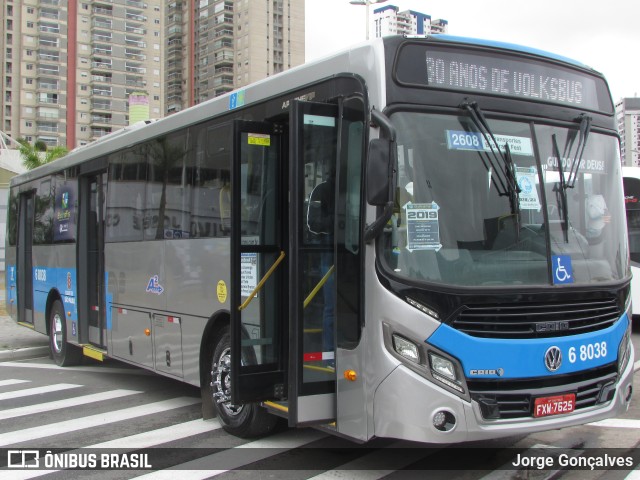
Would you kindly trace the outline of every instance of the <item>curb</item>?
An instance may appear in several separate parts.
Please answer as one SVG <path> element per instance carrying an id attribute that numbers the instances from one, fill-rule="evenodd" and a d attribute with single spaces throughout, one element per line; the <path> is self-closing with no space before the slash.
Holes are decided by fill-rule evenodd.
<path id="1" fill-rule="evenodd" d="M 49 346 L 40 346 L 38 347 L 21 348 L 10 350 L 4 350 L 0 351 L 0 362 L 27 359 L 40 357 L 49 355 Z"/>

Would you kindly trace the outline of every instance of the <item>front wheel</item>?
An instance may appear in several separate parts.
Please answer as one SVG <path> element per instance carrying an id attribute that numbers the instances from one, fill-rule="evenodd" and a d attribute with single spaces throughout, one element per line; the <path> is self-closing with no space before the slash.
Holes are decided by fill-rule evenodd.
<path id="1" fill-rule="evenodd" d="M 225 327 L 218 336 L 212 356 L 210 376 L 210 390 L 214 407 L 224 430 L 233 435 L 243 438 L 252 438 L 268 434 L 275 428 L 278 418 L 270 414 L 264 409 L 258 405 L 253 403 L 235 405 L 231 401 L 231 349 L 229 328 Z"/>
<path id="2" fill-rule="evenodd" d="M 82 352 L 78 346 L 67 343 L 66 321 L 61 302 L 57 299 L 52 306 L 49 319 L 50 329 L 50 349 L 52 357 L 58 366 L 70 366 L 79 364 L 82 358 Z"/>

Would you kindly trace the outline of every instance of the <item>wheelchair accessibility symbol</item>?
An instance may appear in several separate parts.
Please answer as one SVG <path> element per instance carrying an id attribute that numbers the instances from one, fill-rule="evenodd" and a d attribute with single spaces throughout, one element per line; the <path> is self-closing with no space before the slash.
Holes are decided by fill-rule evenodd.
<path id="1" fill-rule="evenodd" d="M 568 255 L 558 255 L 552 256 L 553 268 L 553 284 L 564 284 L 573 283 L 573 274 L 572 270 L 571 257 Z"/>

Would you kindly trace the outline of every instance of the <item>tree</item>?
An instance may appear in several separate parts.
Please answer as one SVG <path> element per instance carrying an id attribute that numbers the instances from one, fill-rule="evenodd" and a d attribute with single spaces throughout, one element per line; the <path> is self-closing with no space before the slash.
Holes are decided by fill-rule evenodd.
<path id="1" fill-rule="evenodd" d="M 42 142 L 38 142 L 34 145 L 32 145 L 26 140 L 21 138 L 17 140 L 21 145 L 19 149 L 22 158 L 22 162 L 25 167 L 30 170 L 51 162 L 66 155 L 68 152 L 67 148 L 63 146 L 57 146 L 49 148 Z"/>

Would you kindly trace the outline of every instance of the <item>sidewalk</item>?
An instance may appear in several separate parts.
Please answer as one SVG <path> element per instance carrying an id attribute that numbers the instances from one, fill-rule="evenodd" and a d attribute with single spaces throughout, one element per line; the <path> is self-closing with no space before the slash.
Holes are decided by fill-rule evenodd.
<path id="1" fill-rule="evenodd" d="M 5 285 L 5 273 L 0 271 L 0 361 L 8 361 L 45 356 L 49 355 L 49 350 L 48 337 L 23 326 L 19 326 L 12 318 L 7 315 L 5 307 L 6 296 Z"/>

